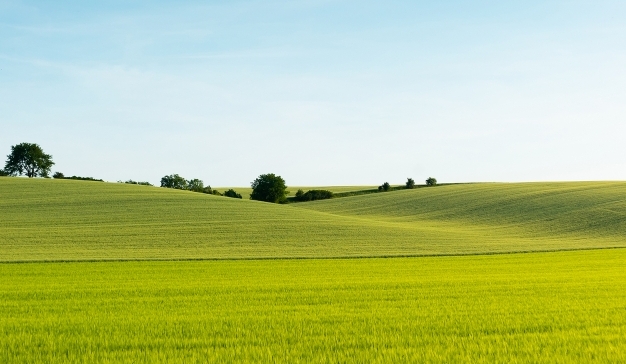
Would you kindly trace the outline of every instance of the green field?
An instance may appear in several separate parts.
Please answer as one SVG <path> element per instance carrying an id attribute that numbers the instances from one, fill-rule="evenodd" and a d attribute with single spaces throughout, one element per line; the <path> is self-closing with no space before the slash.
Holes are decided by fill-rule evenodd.
<path id="1" fill-rule="evenodd" d="M 626 247 L 626 182 L 483 184 L 454 185 L 379 193 L 298 204 L 278 205 L 154 187 L 111 183 L 19 178 L 0 178 L 0 261 L 35 261 L 80 260 L 256 258 L 413 256 L 620 247 Z"/>
<path id="2" fill-rule="evenodd" d="M 626 362 L 626 182 L 462 184 L 388 192 L 285 205 L 278 205 L 147 186 L 64 180 L 0 178 L 0 363 L 215 362 L 546 362 Z"/>
<path id="3" fill-rule="evenodd" d="M 626 362 L 626 249 L 611 250 L 497 255 L 487 256 L 366 259 L 168 262 L 121 262 L 0 264 L 0 363 L 207 362 L 470 362 L 545 362 Z"/>

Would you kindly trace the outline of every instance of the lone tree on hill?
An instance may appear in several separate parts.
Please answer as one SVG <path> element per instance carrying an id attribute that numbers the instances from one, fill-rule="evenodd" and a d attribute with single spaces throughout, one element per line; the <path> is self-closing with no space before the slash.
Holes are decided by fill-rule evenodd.
<path id="1" fill-rule="evenodd" d="M 437 185 L 437 181 L 436 178 L 430 177 L 426 180 L 426 185 L 429 186 L 433 186 Z"/>
<path id="2" fill-rule="evenodd" d="M 286 189 L 285 180 L 281 177 L 272 173 L 270 174 L 262 174 L 251 183 L 251 186 L 253 190 L 249 199 L 274 203 L 286 203 L 286 196 L 288 192 Z"/>
<path id="3" fill-rule="evenodd" d="M 48 177 L 51 168 L 54 164 L 51 155 L 45 154 L 39 145 L 30 143 L 22 143 L 11 147 L 11 154 L 7 156 L 7 160 L 5 166 L 4 171 L 7 175 L 14 176 L 24 174 L 30 178 L 39 176 L 42 177 Z"/>
<path id="4" fill-rule="evenodd" d="M 406 189 L 413 189 L 415 186 L 415 182 L 412 178 L 408 178 L 406 184 Z"/>

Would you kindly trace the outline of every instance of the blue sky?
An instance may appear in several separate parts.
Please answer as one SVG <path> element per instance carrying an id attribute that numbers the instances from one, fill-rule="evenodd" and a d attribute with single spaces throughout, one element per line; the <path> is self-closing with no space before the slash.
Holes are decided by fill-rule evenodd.
<path id="1" fill-rule="evenodd" d="M 432 175 L 442 182 L 580 180 L 626 180 L 626 3 L 622 1 L 264 1 L 151 2 L 137 1 L 75 2 L 0 1 L 0 154 L 7 155 L 12 145 L 22 142 L 36 142 L 55 158 L 54 171 L 115 181 L 130 179 L 158 182 L 163 175 L 174 173 L 201 179 L 213 186 L 246 186 L 261 173 L 278 173 L 291 185 L 333 185 L 403 183 L 409 176 L 420 182 Z"/>

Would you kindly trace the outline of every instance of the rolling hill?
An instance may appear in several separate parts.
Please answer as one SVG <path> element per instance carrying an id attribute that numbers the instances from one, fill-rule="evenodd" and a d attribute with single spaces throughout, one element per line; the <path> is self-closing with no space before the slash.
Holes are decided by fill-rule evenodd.
<path id="1" fill-rule="evenodd" d="M 499 183 L 454 185 L 398 191 L 287 205 L 277 205 L 146 186 L 79 181 L 14 178 L 0 178 L 0 261 L 24 261 L 273 258 L 407 256 L 488 253 L 618 247 L 626 247 L 626 182 L 527 183 L 507 184 Z"/>

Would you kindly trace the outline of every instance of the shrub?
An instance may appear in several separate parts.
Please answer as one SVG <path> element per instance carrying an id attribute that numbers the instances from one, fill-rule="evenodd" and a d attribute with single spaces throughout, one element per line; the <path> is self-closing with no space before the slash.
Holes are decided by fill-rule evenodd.
<path id="1" fill-rule="evenodd" d="M 64 179 L 65 177 L 63 173 L 59 172 L 55 172 L 52 177 L 56 179 Z"/>
<path id="2" fill-rule="evenodd" d="M 413 189 L 415 186 L 415 182 L 412 178 L 408 178 L 406 184 L 406 189 Z"/>
<path id="3" fill-rule="evenodd" d="M 139 182 L 131 180 L 128 180 L 122 183 L 128 184 L 141 185 L 150 186 L 154 186 L 151 183 L 147 182 Z"/>
<path id="4" fill-rule="evenodd" d="M 103 182 L 103 180 L 102 179 L 98 179 L 91 177 L 84 177 L 76 176 L 72 176 L 70 177 L 66 177 L 65 179 L 79 180 L 88 181 L 96 181 Z"/>
<path id="5" fill-rule="evenodd" d="M 334 195 L 331 191 L 325 190 L 310 190 L 305 193 L 301 190 L 298 190 L 295 197 L 295 201 L 312 201 L 316 200 L 329 199 L 334 197 Z"/>
<path id="6" fill-rule="evenodd" d="M 237 192 L 232 189 L 230 189 L 224 193 L 224 196 L 234 198 L 242 199 L 242 198 L 241 194 L 235 193 Z"/>
<path id="7" fill-rule="evenodd" d="M 433 186 L 437 185 L 437 180 L 435 178 L 431 177 L 429 177 L 426 181 L 426 185 L 429 186 Z"/>
<path id="8" fill-rule="evenodd" d="M 381 192 L 385 192 L 389 191 L 391 187 L 389 183 L 387 182 L 384 183 L 378 187 L 378 190 Z"/>
<path id="9" fill-rule="evenodd" d="M 0 176 L 9 176 L 9 173 L 5 172 L 4 170 L 0 169 Z"/>

